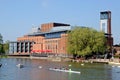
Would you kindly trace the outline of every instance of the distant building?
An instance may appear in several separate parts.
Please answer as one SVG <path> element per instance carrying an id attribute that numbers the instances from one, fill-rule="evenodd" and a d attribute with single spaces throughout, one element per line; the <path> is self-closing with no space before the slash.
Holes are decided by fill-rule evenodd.
<path id="1" fill-rule="evenodd" d="M 113 48 L 115 56 L 116 55 L 120 55 L 120 45 L 114 45 Z"/>

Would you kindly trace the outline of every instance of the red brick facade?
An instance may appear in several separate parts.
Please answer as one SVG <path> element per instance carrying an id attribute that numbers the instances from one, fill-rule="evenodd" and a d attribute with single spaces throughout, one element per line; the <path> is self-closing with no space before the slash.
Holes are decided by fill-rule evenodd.
<path id="1" fill-rule="evenodd" d="M 30 53 L 32 53 L 32 51 L 38 52 L 37 51 L 39 52 L 37 53 L 43 53 L 44 50 L 44 53 L 60 54 L 67 54 L 66 48 L 67 42 L 67 34 L 66 33 L 62 33 L 59 38 L 52 38 L 48 39 L 44 37 L 46 36 L 40 36 L 42 35 L 38 36 L 40 35 L 36 36 L 26 36 L 28 35 L 21 37 L 17 38 L 18 43 L 19 42 L 23 41 L 21 42 L 28 41 L 34 42 L 30 49 Z M 62 27 L 67 26 L 69 26 L 69 24 L 65 24 L 55 23 L 49 23 L 45 24 L 42 24 L 41 27 L 40 31 L 44 33 L 47 32 L 49 32 L 51 28 L 59 26 L 64 26 Z M 23 54 L 27 53 L 29 52 L 23 52 Z"/>

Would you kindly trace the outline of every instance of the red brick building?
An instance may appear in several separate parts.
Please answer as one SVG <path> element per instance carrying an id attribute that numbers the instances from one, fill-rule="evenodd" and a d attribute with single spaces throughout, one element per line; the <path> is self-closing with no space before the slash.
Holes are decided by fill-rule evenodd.
<path id="1" fill-rule="evenodd" d="M 69 24 L 55 23 L 45 23 L 47 24 L 43 24 L 38 28 L 31 33 L 28 34 L 22 37 L 18 37 L 16 42 L 11 42 L 10 45 L 10 53 L 13 54 L 11 53 L 18 54 L 24 54 L 39 53 L 39 54 L 43 53 L 52 54 L 63 55 L 67 55 L 66 49 L 67 37 L 67 31 L 71 30 L 71 26 Z"/>

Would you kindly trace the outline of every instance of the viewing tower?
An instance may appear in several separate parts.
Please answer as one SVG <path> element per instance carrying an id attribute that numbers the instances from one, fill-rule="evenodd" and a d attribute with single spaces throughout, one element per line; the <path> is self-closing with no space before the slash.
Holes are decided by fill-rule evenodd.
<path id="1" fill-rule="evenodd" d="M 105 34 L 105 36 L 107 40 L 107 46 L 111 47 L 110 48 L 110 52 L 112 50 L 113 42 L 113 38 L 111 32 L 111 11 L 102 11 L 104 12 L 100 12 L 100 30 L 104 32 Z"/>

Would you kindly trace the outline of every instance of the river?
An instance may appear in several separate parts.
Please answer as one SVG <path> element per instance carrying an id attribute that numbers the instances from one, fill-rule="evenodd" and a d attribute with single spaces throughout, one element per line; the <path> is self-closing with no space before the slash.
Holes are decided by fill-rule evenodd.
<path id="1" fill-rule="evenodd" d="M 0 80 L 119 80 L 120 78 L 120 67 L 116 66 L 112 66 L 107 64 L 88 63 L 84 63 L 82 66 L 81 63 L 65 62 L 54 62 L 45 60 L 37 59 L 20 58 L 1 58 L 0 61 L 1 64 L 2 62 L 2 67 L 0 69 Z M 51 71 L 49 69 L 50 67 L 55 68 L 55 67 L 58 68 L 65 67 L 73 69 L 71 70 L 80 71 L 81 73 L 82 74 L 70 73 L 63 72 Z M 19 64 L 19 63 L 24 65 L 24 67 L 23 68 L 19 68 L 15 65 Z M 43 68 L 38 68 L 41 66 Z M 72 66 L 69 66 L 70 65 Z"/>

